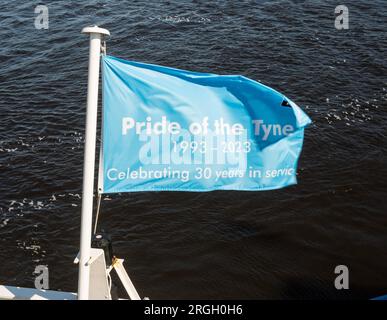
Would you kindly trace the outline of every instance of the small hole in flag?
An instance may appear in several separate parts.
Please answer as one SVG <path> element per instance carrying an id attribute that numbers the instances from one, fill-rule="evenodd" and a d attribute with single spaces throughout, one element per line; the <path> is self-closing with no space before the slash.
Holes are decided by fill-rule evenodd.
<path id="1" fill-rule="evenodd" d="M 287 100 L 284 99 L 281 105 L 282 106 L 286 107 L 290 107 L 290 105 Z"/>

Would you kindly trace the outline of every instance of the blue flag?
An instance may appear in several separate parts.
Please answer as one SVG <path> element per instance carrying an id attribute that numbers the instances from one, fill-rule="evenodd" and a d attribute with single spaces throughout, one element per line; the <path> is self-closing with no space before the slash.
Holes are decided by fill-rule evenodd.
<path id="1" fill-rule="evenodd" d="M 297 163 L 303 144 L 304 128 L 310 123 L 310 119 L 297 105 L 280 93 L 262 84 L 242 76 L 200 73 L 124 60 L 109 56 L 103 56 L 103 105 L 101 174 L 98 188 L 101 193 L 148 191 L 189 191 L 236 190 L 271 190 L 295 184 Z"/>

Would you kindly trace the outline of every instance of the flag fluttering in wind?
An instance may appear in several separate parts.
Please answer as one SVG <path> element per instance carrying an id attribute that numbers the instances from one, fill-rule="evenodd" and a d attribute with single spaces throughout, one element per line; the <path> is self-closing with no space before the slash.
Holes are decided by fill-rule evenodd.
<path id="1" fill-rule="evenodd" d="M 196 191 L 229 190 L 268 190 L 281 188 L 296 183 L 297 162 L 302 149 L 305 127 L 312 121 L 297 105 L 280 93 L 262 84 L 242 76 L 200 73 L 124 60 L 109 56 L 103 56 L 103 120 L 101 170 L 99 189 L 101 193 L 148 191 Z"/>

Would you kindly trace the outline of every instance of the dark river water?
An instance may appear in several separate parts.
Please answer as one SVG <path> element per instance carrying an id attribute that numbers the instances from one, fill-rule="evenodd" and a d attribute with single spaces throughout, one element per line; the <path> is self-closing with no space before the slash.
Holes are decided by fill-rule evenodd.
<path id="1" fill-rule="evenodd" d="M 112 235 L 116 254 L 123 259 L 140 295 L 155 299 L 194 298 L 297 299 L 368 298 L 387 293 L 387 6 L 386 0 L 328 1 L 315 0 L 239 1 L 42 1 L 0 1 L 0 284 L 34 287 L 34 270 L 37 265 L 47 265 L 50 272 L 50 289 L 77 291 L 77 266 L 72 263 L 79 246 L 88 49 L 88 37 L 79 33 L 84 26 L 97 24 L 110 30 L 112 35 L 107 44 L 109 54 L 127 59 L 197 71 L 225 74 L 242 74 L 279 90 L 303 108 L 314 122 L 305 132 L 304 148 L 299 164 L 299 184 L 281 190 L 261 192 L 159 193 L 139 193 L 103 196 L 100 225 Z M 49 7 L 49 30 L 36 30 L 34 8 L 39 3 Z M 347 4 L 349 11 L 349 30 L 336 30 L 334 8 L 340 4 Z M 349 290 L 335 290 L 335 267 L 342 264 L 349 268 Z"/>

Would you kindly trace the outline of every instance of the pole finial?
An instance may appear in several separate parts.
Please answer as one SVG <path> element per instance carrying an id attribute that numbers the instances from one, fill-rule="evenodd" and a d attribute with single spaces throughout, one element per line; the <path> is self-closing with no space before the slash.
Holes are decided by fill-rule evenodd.
<path id="1" fill-rule="evenodd" d="M 100 34 L 108 36 L 110 36 L 110 32 L 107 29 L 101 28 L 95 25 L 96 26 L 91 26 L 83 28 L 82 33 L 88 34 L 92 34 L 92 33 L 96 34 Z"/>

